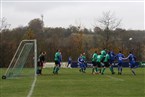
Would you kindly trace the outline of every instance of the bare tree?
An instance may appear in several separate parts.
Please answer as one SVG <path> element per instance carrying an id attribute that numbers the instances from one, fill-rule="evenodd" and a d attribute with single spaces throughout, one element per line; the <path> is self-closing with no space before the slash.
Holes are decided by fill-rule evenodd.
<path id="1" fill-rule="evenodd" d="M 106 11 L 108 12 L 103 12 L 102 17 L 99 18 L 98 21 L 99 26 L 103 29 L 104 29 L 104 33 L 106 33 L 104 35 L 106 36 L 102 36 L 106 38 L 104 40 L 105 42 L 105 46 L 104 44 L 105 48 L 108 48 L 108 44 L 110 40 L 110 35 L 111 31 L 115 29 L 120 26 L 121 22 L 121 19 L 116 18 L 114 13 L 110 12 L 112 11 Z"/>
<path id="2" fill-rule="evenodd" d="M 10 26 L 11 25 L 6 22 L 6 18 L 4 17 L 2 18 L 0 18 L 0 32 L 5 29 L 9 28 Z"/>
<path id="3" fill-rule="evenodd" d="M 102 17 L 99 18 L 98 21 L 99 24 L 102 29 L 107 29 L 111 30 L 115 29 L 120 26 L 121 22 L 121 19 L 116 18 L 114 13 L 110 12 L 112 11 L 106 11 L 108 12 L 103 12 Z"/>

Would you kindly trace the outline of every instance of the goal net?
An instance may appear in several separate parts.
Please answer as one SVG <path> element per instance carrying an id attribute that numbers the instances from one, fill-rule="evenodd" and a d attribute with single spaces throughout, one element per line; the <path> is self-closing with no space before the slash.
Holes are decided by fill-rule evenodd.
<path id="1" fill-rule="evenodd" d="M 29 74 L 29 71 L 28 70 L 32 67 L 34 68 L 32 71 L 32 68 L 31 68 L 31 72 L 34 71 L 33 74 L 36 75 L 37 63 L 37 44 L 36 40 L 22 40 L 19 45 L 9 65 L 5 73 L 2 77 L 2 79 L 4 79 L 16 77 L 20 76 L 22 74 Z M 26 70 L 23 70 L 24 68 L 25 67 L 29 68 L 29 69 Z"/>

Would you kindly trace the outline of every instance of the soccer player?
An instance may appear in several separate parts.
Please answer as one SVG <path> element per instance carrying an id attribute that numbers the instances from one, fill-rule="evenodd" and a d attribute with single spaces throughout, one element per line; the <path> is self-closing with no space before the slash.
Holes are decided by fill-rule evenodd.
<path id="1" fill-rule="evenodd" d="M 68 58 L 68 63 L 67 67 L 70 68 L 71 68 L 72 59 L 71 56 Z"/>
<path id="2" fill-rule="evenodd" d="M 113 64 L 116 64 L 114 63 L 115 59 L 115 55 L 116 56 L 114 52 L 112 51 L 109 52 L 110 60 L 109 59 L 110 67 L 110 72 L 111 70 L 112 74 L 115 74 L 113 67 Z"/>
<path id="3" fill-rule="evenodd" d="M 101 70 L 102 66 L 101 61 L 103 58 L 103 57 L 100 52 L 97 57 L 97 67 L 99 72 L 101 73 Z"/>
<path id="4" fill-rule="evenodd" d="M 92 57 L 92 62 L 93 66 L 92 71 L 92 73 L 93 75 L 95 70 L 97 74 L 98 71 L 97 66 L 97 51 L 95 51 Z"/>
<path id="5" fill-rule="evenodd" d="M 62 53 L 60 51 L 59 63 L 59 69 L 61 67 L 62 57 Z"/>
<path id="6" fill-rule="evenodd" d="M 104 57 L 106 54 L 106 49 L 105 48 L 101 51 L 101 55 Z"/>
<path id="7" fill-rule="evenodd" d="M 131 51 L 129 55 L 127 55 L 129 56 L 123 59 L 129 59 L 129 63 L 130 67 L 129 65 L 131 72 L 132 70 L 133 75 L 136 75 L 135 70 L 137 66 L 136 65 L 136 58 L 132 53 Z"/>
<path id="8" fill-rule="evenodd" d="M 80 70 L 78 71 L 85 73 L 84 68 L 84 60 L 82 56 L 82 55 L 81 53 L 78 59 L 78 65 L 80 66 Z"/>
<path id="9" fill-rule="evenodd" d="M 38 65 L 37 74 L 42 74 L 43 64 L 44 66 L 46 52 L 41 52 L 38 59 Z"/>
<path id="10" fill-rule="evenodd" d="M 104 60 L 106 56 L 106 49 L 105 48 L 101 51 L 101 55 L 102 57 L 101 61 L 104 65 Z"/>
<path id="11" fill-rule="evenodd" d="M 60 56 L 60 51 L 59 48 L 55 54 L 54 61 L 55 61 L 55 65 L 53 69 L 53 74 L 58 74 L 60 63 L 61 58 L 60 60 L 60 58 L 61 54 Z"/>
<path id="12" fill-rule="evenodd" d="M 122 73 L 122 68 L 124 55 L 121 53 L 121 51 L 119 51 L 119 52 L 116 56 L 115 58 L 117 58 L 118 62 L 118 75 L 121 75 Z"/>
<path id="13" fill-rule="evenodd" d="M 84 69 L 84 73 L 85 71 L 87 66 L 86 57 L 85 51 L 82 55 L 83 61 L 84 59 L 84 65 L 83 63 Z"/>
<path id="14" fill-rule="evenodd" d="M 103 69 L 101 74 L 104 75 L 104 72 L 107 66 L 108 68 L 110 66 L 109 61 L 110 57 L 108 53 L 105 55 L 105 58 L 103 62 L 104 64 Z M 112 72 L 112 71 L 111 70 L 111 72 Z"/>

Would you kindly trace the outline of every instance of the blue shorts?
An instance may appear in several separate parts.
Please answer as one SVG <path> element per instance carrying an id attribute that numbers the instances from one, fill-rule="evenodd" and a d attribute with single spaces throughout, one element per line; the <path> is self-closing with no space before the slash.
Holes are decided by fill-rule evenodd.
<path id="1" fill-rule="evenodd" d="M 81 69 L 83 67 L 83 63 L 79 63 Z"/>
<path id="2" fill-rule="evenodd" d="M 123 62 L 120 62 L 119 61 L 118 66 L 122 66 L 123 64 Z"/>
<path id="3" fill-rule="evenodd" d="M 112 64 L 114 63 L 114 60 L 110 60 L 109 63 Z"/>
<path id="4" fill-rule="evenodd" d="M 137 67 L 135 63 L 136 62 L 130 62 L 129 65 L 130 68 L 133 68 Z"/>
<path id="5" fill-rule="evenodd" d="M 83 63 L 78 64 L 80 65 L 80 68 L 85 68 L 87 66 Z"/>
<path id="6" fill-rule="evenodd" d="M 71 64 L 71 61 L 68 61 L 68 64 Z"/>

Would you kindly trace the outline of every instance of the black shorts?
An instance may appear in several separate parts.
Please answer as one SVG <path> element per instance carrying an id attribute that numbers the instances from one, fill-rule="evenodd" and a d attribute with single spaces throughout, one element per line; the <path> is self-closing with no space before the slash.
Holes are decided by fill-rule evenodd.
<path id="1" fill-rule="evenodd" d="M 55 61 L 55 64 L 58 65 L 59 63 L 59 61 Z"/>
<path id="2" fill-rule="evenodd" d="M 101 62 L 97 62 L 97 66 L 100 67 L 101 67 Z"/>
<path id="3" fill-rule="evenodd" d="M 93 66 L 97 66 L 97 62 L 92 61 Z"/>
<path id="4" fill-rule="evenodd" d="M 107 67 L 109 67 L 110 66 L 109 62 L 104 62 L 104 66 Z"/>
<path id="5" fill-rule="evenodd" d="M 43 67 L 43 61 L 42 63 L 41 61 L 37 63 L 38 67 Z"/>

